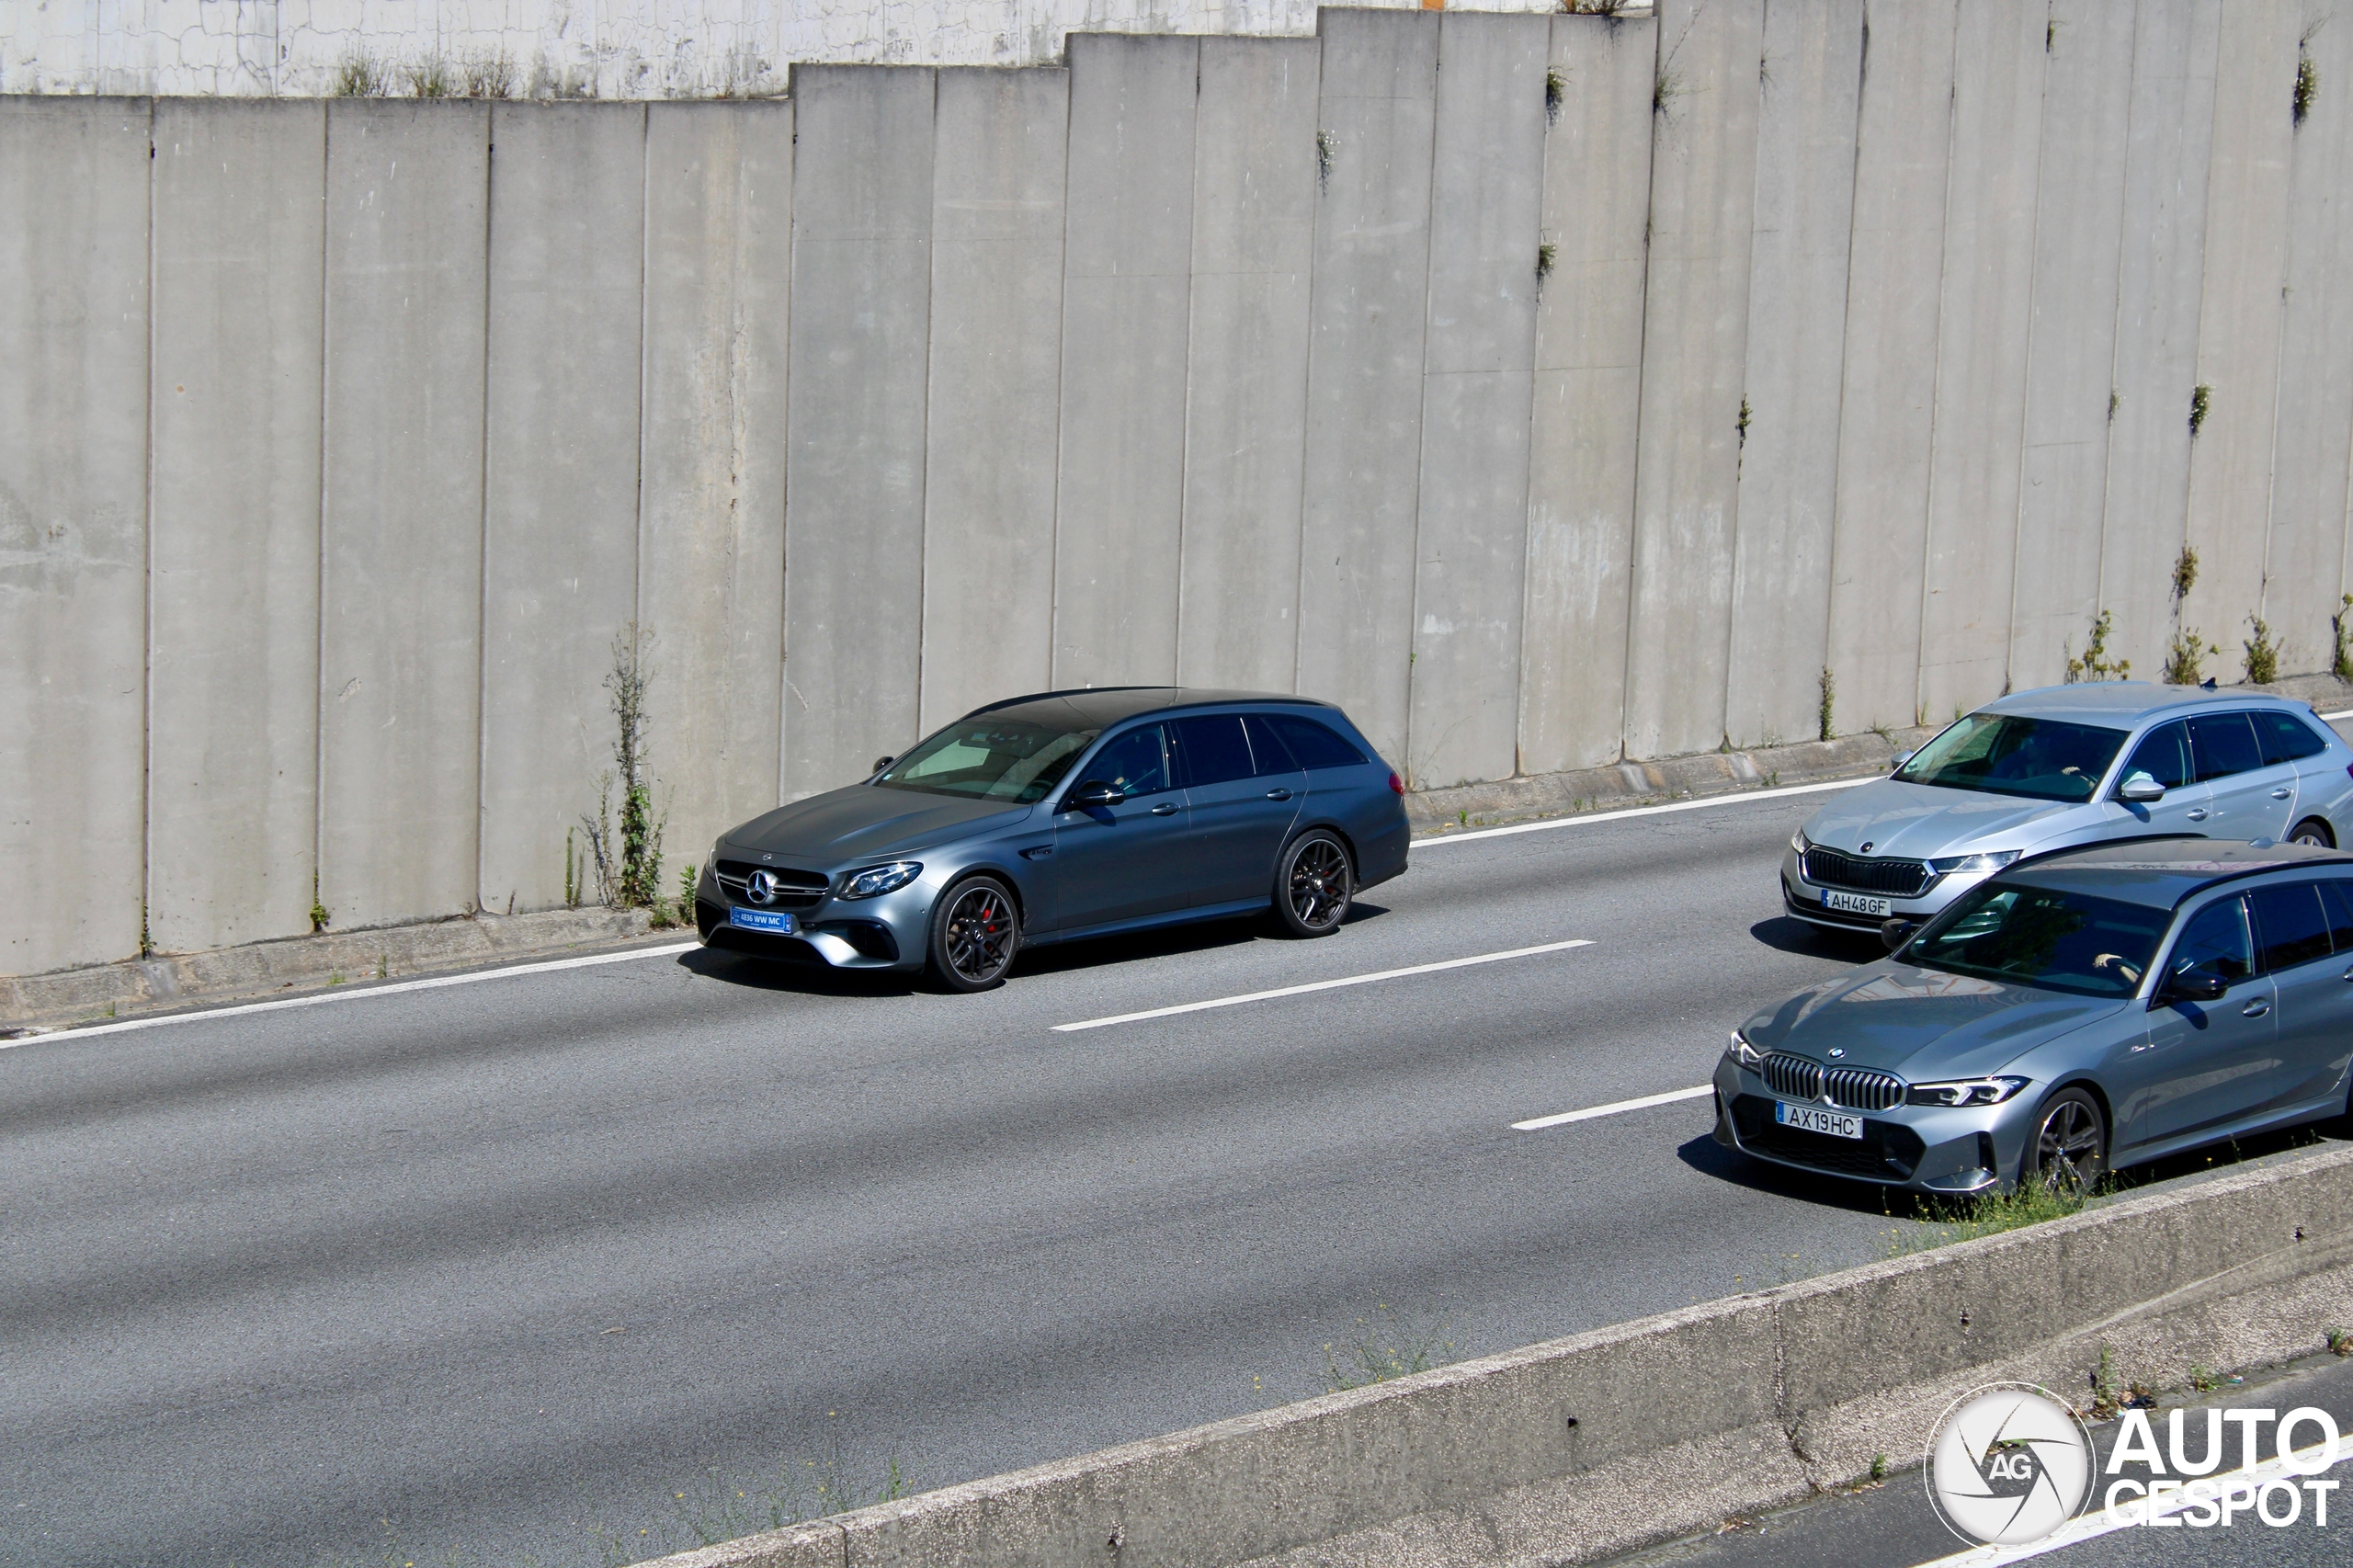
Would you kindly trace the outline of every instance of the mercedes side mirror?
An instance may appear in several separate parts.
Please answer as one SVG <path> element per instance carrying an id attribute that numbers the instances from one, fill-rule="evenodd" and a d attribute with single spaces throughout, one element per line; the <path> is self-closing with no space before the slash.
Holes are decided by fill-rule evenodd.
<path id="1" fill-rule="evenodd" d="M 1923 923 L 1919 920 L 1903 917 L 1886 919 L 1880 927 L 1880 935 L 1886 950 L 1893 954 L 1904 946 L 1920 929 Z"/>
<path id="2" fill-rule="evenodd" d="M 1125 798 L 1123 792 L 1111 783 L 1098 779 L 1090 779 L 1080 782 L 1063 800 L 1063 810 L 1070 811 L 1103 808 L 1118 803 Z"/>
<path id="3" fill-rule="evenodd" d="M 2160 801 L 2166 791 L 2147 771 L 2136 770 L 2126 776 L 2117 790 L 2117 798 L 2127 802 L 2146 803 Z"/>
<path id="4" fill-rule="evenodd" d="M 2177 971 L 2169 977 L 2163 990 L 2162 998 L 2167 1001 L 2211 1002 L 2222 999 L 2229 990 L 2230 981 L 2212 964 L 2198 964 Z"/>

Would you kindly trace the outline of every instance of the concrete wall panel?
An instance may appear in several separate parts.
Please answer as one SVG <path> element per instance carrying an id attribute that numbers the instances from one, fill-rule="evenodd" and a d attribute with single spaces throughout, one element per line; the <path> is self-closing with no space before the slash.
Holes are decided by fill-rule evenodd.
<path id="1" fill-rule="evenodd" d="M 1660 6 L 1659 111 L 1654 147 L 1625 726 L 1628 755 L 1643 757 L 1711 749 L 1723 740 L 1740 451 L 1739 413 L 1748 329 L 1748 298 L 1763 51 L 1763 0 L 1669 0 Z"/>
<path id="2" fill-rule="evenodd" d="M 1439 18 L 1425 12 L 1366 10 L 1323 12 L 1318 143 L 1321 156 L 1315 224 L 1298 645 L 1299 691 L 1341 703 L 1386 758 L 1405 767 L 1428 264 L 1431 163 Z"/>
<path id="3" fill-rule="evenodd" d="M 1915 722 L 1943 251 L 1957 6 L 1941 1 L 1876 0 L 1865 8 L 1870 31 L 1860 108 L 1828 647 L 1836 690 L 1836 729 Z"/>
<path id="4" fill-rule="evenodd" d="M 2083 652 L 2098 600 L 2099 521 L 2104 515 L 2115 344 L 2134 24 L 2133 7 L 2095 0 L 2052 0 L 2050 15 L 2027 392 L 2026 439 L 2013 583 L 2009 685 L 2020 690 L 2060 682 L 2070 652 Z"/>
<path id="5" fill-rule="evenodd" d="M 926 731 L 988 701 L 1046 688 L 1051 682 L 1054 485 L 1058 429 L 1068 73 L 1061 71 L 1002 72 L 950 69 L 939 74 L 933 196 L 932 289 L 926 507 L 922 730 Z"/>
<path id="6" fill-rule="evenodd" d="M 2191 441 L 2189 414 L 2196 378 L 2210 154 L 2214 132 L 2215 77 L 2221 18 L 2219 0 L 2142 0 L 2137 19 L 2119 290 L 2115 417 L 2111 425 L 2106 509 L 2103 522 L 2100 604 L 2113 618 L 2109 644 L 2145 679 L 2161 676 L 2171 631 L 2169 578 L 2185 540 Z"/>
<path id="7" fill-rule="evenodd" d="M 1438 785 L 1516 773 L 1538 258 L 1541 218 L 1550 25 L 1543 17 L 1450 13 L 1441 26 L 1435 132 L 1423 429 L 1415 560 L 1409 769 L 1416 784 Z"/>
<path id="8" fill-rule="evenodd" d="M 2289 210 L 2289 165 L 2296 131 L 2282 103 L 2291 103 L 2303 9 L 2301 0 L 2247 0 L 2233 7 L 2220 33 L 2211 156 L 2210 160 L 2196 381 L 2210 388 L 2208 413 L 2191 448 L 2187 540 L 2200 554 L 2199 580 L 2183 606 L 2184 628 L 2226 651 L 2205 664 L 2206 672 L 2226 678 L 2238 668 L 2240 630 L 2263 603 L 2264 550 L 2269 517 L 2274 417 L 2278 396 Z"/>
<path id="9" fill-rule="evenodd" d="M 1734 744 L 1771 744 L 1813 737 L 1819 730 L 1820 671 L 1826 660 L 1831 543 L 1836 484 L 1841 380 L 1862 47 L 1862 0 L 1767 0 L 1744 396 L 1749 413 L 1739 460 L 1737 539 L 1725 728 Z"/>
<path id="10" fill-rule="evenodd" d="M 1187 358 L 1199 40 L 1192 38 L 1073 34 L 1070 41 L 1071 97 L 1056 536 L 1053 682 L 1057 687 L 1168 682 L 1175 677 L 1181 517 L 1184 503 Z"/>
<path id="11" fill-rule="evenodd" d="M 483 571 L 482 903 L 495 911 L 560 906 L 566 893 L 566 832 L 597 809 L 598 773 L 613 768 L 617 729 L 606 680 L 614 667 L 613 642 L 636 618 L 646 114 L 642 105 L 498 104 L 493 109 Z M 641 665 L 657 684 L 697 678 L 664 656 L 659 626 L 642 625 L 635 631 Z M 671 738 L 648 732 L 646 764 L 658 777 Z"/>
<path id="12" fill-rule="evenodd" d="M 489 111 L 480 105 L 336 100 L 328 106 L 324 472 L 322 521 L 320 897 L 338 926 L 362 926 L 455 914 L 477 898 L 483 410 Z"/>
<path id="13" fill-rule="evenodd" d="M 856 781 L 878 756 L 902 752 L 918 736 L 925 446 L 935 84 L 931 70 L 826 66 L 796 72 L 788 461 L 783 798 L 790 800 Z"/>
<path id="14" fill-rule="evenodd" d="M 325 107 L 321 103 L 175 100 L 155 106 L 154 250 L 166 260 L 153 278 L 150 931 L 159 949 L 190 951 L 308 932 L 317 824 L 318 618 Z"/>
<path id="15" fill-rule="evenodd" d="M 1554 247 L 1552 271 L 1539 290 L 1530 437 L 1529 538 L 1520 676 L 1519 766 L 1530 774 L 1599 765 L 1622 755 L 1622 705 L 1631 558 L 1656 36 L 1654 21 L 1563 14 L 1552 20 L 1551 69 L 1561 77 L 1560 101 L 1547 137 L 1541 242 Z"/>
<path id="16" fill-rule="evenodd" d="M 2021 464 L 2048 17 L 2046 0 L 1980 0 L 1959 7 L 1938 338 L 1927 563 L 1923 586 L 1919 705 L 1928 722 L 1937 722 L 2001 695 L 2006 678 Z"/>
<path id="17" fill-rule="evenodd" d="M 121 958 L 138 950 L 141 936 L 146 530 L 150 110 L 146 102 L 0 98 L 0 864 L 18 894 L 0 908 L 0 967 L 24 973 Z"/>
<path id="18" fill-rule="evenodd" d="M 669 791 L 673 852 L 699 864 L 717 833 L 778 803 L 782 687 L 785 382 L 791 222 L 792 110 L 789 102 L 734 105 L 653 105 L 648 109 L 646 160 L 646 280 L 638 618 L 656 633 L 663 676 L 647 692 L 658 780 Z"/>
<path id="19" fill-rule="evenodd" d="M 2279 648 L 2282 673 L 2327 668 L 2333 653 L 2330 617 L 2339 610 L 2345 581 L 2348 444 L 2353 441 L 2353 16 L 2338 17 L 2333 5 L 2307 0 L 2304 43 L 2319 84 L 2304 122 L 2294 130 L 2288 270 L 2264 616 Z M 2242 666 L 2243 621 L 2226 640 L 2225 669 Z"/>
<path id="20" fill-rule="evenodd" d="M 1177 678 L 1188 685 L 1264 690 L 1293 690 L 1297 674 L 1297 608 L 1312 256 L 1318 162 L 1315 142 L 1319 47 L 1313 40 L 1202 40 L 1197 132 Z"/>

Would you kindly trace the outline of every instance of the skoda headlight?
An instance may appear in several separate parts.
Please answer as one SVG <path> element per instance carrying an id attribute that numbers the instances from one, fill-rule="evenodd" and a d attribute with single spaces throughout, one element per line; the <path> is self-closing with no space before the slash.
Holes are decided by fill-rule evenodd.
<path id="1" fill-rule="evenodd" d="M 1928 865 L 1938 874 L 1961 873 L 1988 873 L 2003 869 L 2018 858 L 2022 851 L 2010 849 L 1930 859 Z"/>
<path id="2" fill-rule="evenodd" d="M 1802 826 L 1794 830 L 1790 842 L 1791 849 L 1802 856 L 1811 848 L 1811 842 Z"/>
<path id="3" fill-rule="evenodd" d="M 923 868 L 919 862 L 894 862 L 848 873 L 844 879 L 838 896 L 846 900 L 866 899 L 891 892 L 905 886 L 920 874 Z"/>
<path id="4" fill-rule="evenodd" d="M 1725 1054 L 1738 1065 L 1751 1072 L 1761 1073 L 1764 1058 L 1746 1039 L 1741 1030 L 1735 1029 L 1730 1032 L 1730 1040 Z"/>
<path id="5" fill-rule="evenodd" d="M 1911 1105 L 1952 1108 L 1998 1105 L 2014 1096 L 2031 1081 L 2023 1076 L 2001 1076 L 1914 1085 L 1910 1087 L 1906 1102 Z"/>

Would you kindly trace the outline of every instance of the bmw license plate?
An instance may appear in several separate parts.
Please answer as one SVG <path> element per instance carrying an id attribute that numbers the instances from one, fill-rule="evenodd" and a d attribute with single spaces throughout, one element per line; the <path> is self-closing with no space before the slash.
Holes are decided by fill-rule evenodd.
<path id="1" fill-rule="evenodd" d="M 1776 1100 L 1776 1120 L 1781 1126 L 1849 1140 L 1860 1140 L 1863 1136 L 1862 1119 L 1859 1115 L 1796 1105 Z"/>
<path id="2" fill-rule="evenodd" d="M 1835 891 L 1824 891 L 1822 895 L 1823 906 L 1832 911 L 1884 918 L 1893 915 L 1891 899 Z"/>
<path id="3" fill-rule="evenodd" d="M 796 918 L 791 913 L 765 911 L 735 907 L 731 909 L 729 924 L 733 927 L 758 931 L 769 934 L 792 935 L 797 933 Z"/>

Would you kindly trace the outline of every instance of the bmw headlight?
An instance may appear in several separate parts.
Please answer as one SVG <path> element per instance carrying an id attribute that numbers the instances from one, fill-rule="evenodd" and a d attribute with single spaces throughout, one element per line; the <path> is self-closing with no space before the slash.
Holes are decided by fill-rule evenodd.
<path id="1" fill-rule="evenodd" d="M 2010 849 L 1930 859 L 1928 863 L 1932 870 L 1938 874 L 1960 873 L 1988 873 L 2004 868 L 2017 860 L 2022 853 L 2019 849 Z"/>
<path id="2" fill-rule="evenodd" d="M 1745 1038 L 1741 1030 L 1735 1029 L 1730 1032 L 1730 1040 L 1725 1054 L 1738 1065 L 1751 1072 L 1761 1073 L 1764 1058 Z"/>
<path id="3" fill-rule="evenodd" d="M 837 896 L 846 900 L 866 899 L 894 892 L 914 881 L 924 869 L 919 862 L 896 862 L 860 869 L 846 875 Z"/>
<path id="4" fill-rule="evenodd" d="M 1802 856 L 1811 848 L 1811 842 L 1802 826 L 1794 830 L 1790 842 L 1791 849 Z"/>
<path id="5" fill-rule="evenodd" d="M 2001 1076 L 1914 1085 L 1910 1087 L 1906 1102 L 1911 1105 L 1949 1108 L 1992 1106 L 2007 1101 L 2031 1082 L 2023 1076 Z"/>

